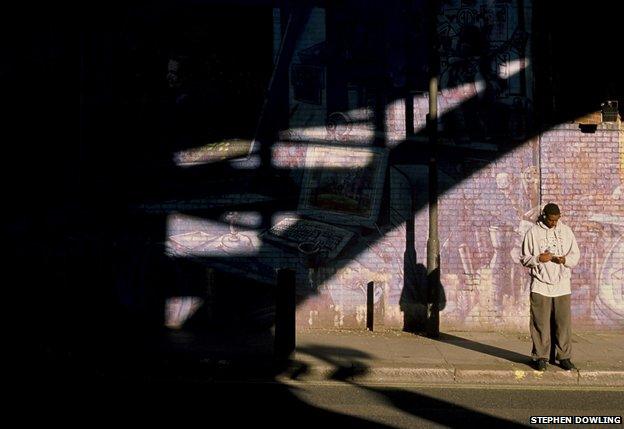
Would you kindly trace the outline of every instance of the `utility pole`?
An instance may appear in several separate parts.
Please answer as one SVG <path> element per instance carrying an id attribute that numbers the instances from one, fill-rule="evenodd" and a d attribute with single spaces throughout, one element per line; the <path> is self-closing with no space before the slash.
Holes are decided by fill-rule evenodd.
<path id="1" fill-rule="evenodd" d="M 437 0 L 429 0 L 429 68 L 429 112 L 427 116 L 427 124 L 430 152 L 428 169 L 429 221 L 429 234 L 427 244 L 427 298 L 426 333 L 428 337 L 439 337 L 439 317 L 440 255 L 438 229 L 438 177 L 437 164 L 438 116 L 437 105 L 439 64 L 437 48 L 437 17 L 438 7 Z"/>

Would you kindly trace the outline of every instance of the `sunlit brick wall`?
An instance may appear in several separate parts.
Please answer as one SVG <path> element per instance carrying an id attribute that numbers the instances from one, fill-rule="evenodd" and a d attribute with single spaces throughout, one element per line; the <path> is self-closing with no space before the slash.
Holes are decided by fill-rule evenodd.
<path id="1" fill-rule="evenodd" d="M 594 133 L 583 133 L 578 124 L 562 125 L 544 133 L 541 138 L 542 194 L 543 203 L 552 202 L 559 204 L 562 210 L 562 220 L 574 229 L 581 251 L 581 259 L 572 276 L 572 304 L 574 321 L 577 326 L 602 327 L 609 326 L 624 327 L 624 158 L 624 133 L 620 122 L 599 124 Z"/>

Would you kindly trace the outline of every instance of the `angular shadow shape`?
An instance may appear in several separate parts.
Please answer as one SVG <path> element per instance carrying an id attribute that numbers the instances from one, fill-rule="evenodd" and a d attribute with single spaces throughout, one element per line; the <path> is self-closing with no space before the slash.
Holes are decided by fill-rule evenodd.
<path id="1" fill-rule="evenodd" d="M 493 416 L 455 404 L 421 394 L 400 389 L 385 389 L 368 386 L 360 385 L 352 381 L 350 377 L 365 374 L 370 371 L 370 367 L 357 361 L 339 363 L 337 357 L 348 356 L 354 356 L 366 358 L 371 358 L 368 354 L 358 350 L 350 348 L 317 346 L 312 346 L 297 349 L 328 363 L 336 367 L 329 379 L 333 380 L 342 381 L 366 390 L 386 399 L 397 408 L 414 416 L 421 417 L 435 423 L 452 426 L 456 425 L 464 419 L 470 419 L 471 423 L 482 424 L 486 427 L 528 427 L 506 419 Z M 303 365 L 301 374 L 309 369 L 307 365 Z M 456 339 L 464 340 L 450 335 L 450 340 Z"/>
<path id="2" fill-rule="evenodd" d="M 523 428 L 529 426 L 514 422 L 510 420 L 490 415 L 480 412 L 452 403 L 420 394 L 399 389 L 385 389 L 366 387 L 366 389 L 385 397 L 397 408 L 412 415 L 424 418 L 432 422 L 451 427 L 458 427 L 459 422 L 466 421 L 470 421 L 470 425 L 478 425 L 478 427 L 492 427 Z"/>
<path id="3" fill-rule="evenodd" d="M 530 364 L 530 357 L 527 355 L 520 354 L 516 352 L 498 347 L 478 342 L 446 333 L 440 333 L 440 337 L 435 340 L 443 343 L 452 344 L 456 346 L 471 350 L 513 362 L 523 364 Z"/>
<path id="4" fill-rule="evenodd" d="M 262 182 L 270 196 L 281 192 L 281 188 L 271 186 L 265 176 L 251 174 L 223 166 L 198 168 L 179 173 L 171 163 L 167 136 L 174 137 L 176 150 L 196 145 L 177 133 L 187 130 L 160 124 L 161 114 L 167 117 L 168 110 L 160 107 L 160 71 L 167 71 L 165 50 L 177 51 L 166 36 L 153 38 L 169 27 L 166 23 L 177 22 L 165 35 L 183 30 L 188 21 L 168 20 L 174 2 L 164 2 L 155 9 L 138 4 L 131 7 L 104 8 L 96 14 L 81 16 L 81 133 L 80 152 L 53 145 L 55 155 L 36 164 L 40 172 L 50 172 L 39 195 L 49 194 L 62 215 L 63 222 L 48 215 L 48 229 L 40 230 L 40 212 L 48 201 L 31 198 L 32 192 L 24 192 L 13 201 L 34 200 L 24 205 L 31 219 L 23 222 L 30 234 L 14 234 L 19 238 L 18 255 L 24 255 L 21 272 L 31 272 L 29 255 L 49 252 L 49 259 L 38 264 L 41 272 L 53 274 L 60 288 L 46 288 L 40 294 L 44 303 L 32 312 L 40 316 L 47 342 L 63 351 L 79 349 L 74 338 L 91 339 L 83 354 L 87 360 L 108 346 L 120 354 L 139 337 L 146 344 L 146 354 L 152 353 L 152 343 L 160 339 L 158 328 L 162 326 L 163 296 L 169 286 L 158 270 L 150 268 L 149 281 L 133 279 L 143 274 L 139 268 L 127 275 L 124 293 L 137 300 L 123 306 L 111 286 L 115 280 L 109 272 L 118 251 L 118 237 L 135 236 L 138 246 L 128 246 L 129 254 L 148 240 L 163 242 L 166 238 L 167 213 L 134 213 L 129 207 L 147 200 L 167 202 L 169 198 L 205 197 L 209 189 L 215 194 L 246 189 L 245 184 Z M 544 35 L 535 40 L 547 40 L 550 31 L 559 35 L 558 53 L 561 73 L 573 69 L 560 92 L 568 95 L 575 104 L 560 103 L 557 112 L 537 127 L 527 129 L 527 138 L 537 135 L 552 124 L 566 121 L 597 107 L 598 90 L 608 79 L 621 86 L 621 79 L 613 73 L 614 58 L 607 43 L 587 43 L 600 61 L 578 60 L 576 43 L 569 42 L 566 36 L 578 34 L 578 40 L 590 35 L 589 26 L 574 26 L 559 13 L 574 14 L 560 1 L 542 13 Z M 33 43 L 41 43 L 38 52 L 48 52 L 41 60 L 25 62 L 25 74 L 31 81 L 28 93 L 38 97 L 18 97 L 30 113 L 33 99 L 44 99 L 35 90 L 47 84 L 57 90 L 41 93 L 61 96 L 64 78 L 53 62 L 68 59 L 70 48 L 65 51 L 62 33 L 46 19 L 32 37 Z M 402 91 L 392 91 L 381 84 L 373 100 L 364 100 L 357 106 L 372 109 L 377 134 L 385 135 L 385 107 L 398 98 Z M 393 150 L 392 158 L 413 163 L 424 163 L 428 149 L 406 140 Z M 61 117 L 54 102 L 45 105 L 46 126 L 41 127 L 44 142 L 51 134 L 48 126 Z M 295 205 L 287 199 L 281 206 L 248 208 L 261 212 L 263 226 L 270 225 L 270 215 Z M 468 343 L 464 340 L 461 346 L 508 359 L 510 352 L 495 347 Z M 471 148 L 446 147 L 440 149 L 440 159 L 470 156 Z M 514 142 L 501 148 L 500 152 L 483 157 L 484 167 L 521 144 Z M 269 150 L 274 141 L 268 136 L 262 166 L 277 175 L 278 168 L 270 168 Z M 75 250 L 56 240 L 65 234 L 75 236 L 80 244 Z M 384 43 L 373 44 L 372 58 L 385 58 Z M 56 183 L 66 185 L 75 193 L 57 197 Z M 606 33 L 614 36 L 618 27 L 596 19 Z M 9 65 L 7 82 L 13 82 L 21 67 Z M 446 115 L 471 110 L 475 103 L 468 101 Z M 41 253 L 34 251 L 31 243 L 39 243 L 42 237 L 48 237 Z M 604 19 L 616 20 L 617 14 L 603 14 L 603 8 L 593 7 L 595 15 L 602 13 Z M 297 175 L 302 169 L 285 167 L 278 173 Z M 579 66 L 593 70 L 592 79 L 577 71 Z M 23 159 L 31 159 L 31 146 L 19 152 Z M 216 97 L 210 96 L 209 112 L 215 113 Z M 224 181 L 236 175 L 245 176 L 242 182 Z M 308 126 L 326 126 L 324 118 L 312 122 Z M 201 217 L 219 219 L 219 213 L 202 213 Z M 228 59 L 232 46 L 217 51 Z M 211 171 L 213 180 L 194 181 Z M 379 17 L 375 10 L 366 13 L 375 23 Z M 50 280 L 43 278 L 31 284 L 48 285 Z M 180 45 L 186 49 L 188 42 L 182 32 Z M 182 9 L 202 2 L 184 1 Z M 374 68 L 369 75 L 376 77 L 385 75 Z M 458 182 L 467 178 L 470 172 L 459 173 Z M 73 173 L 72 165 L 81 165 L 83 171 Z M 62 313 L 63 323 L 49 323 L 58 317 Z M 558 32 L 549 30 L 551 24 L 560 26 Z M 244 116 L 253 116 L 257 109 L 250 109 Z M 40 80 L 39 69 L 49 75 Z M 586 76 L 585 82 L 578 84 L 578 76 Z M 544 48 L 541 57 L 548 57 L 548 49 Z M 389 55 L 387 65 L 396 65 Z M 456 83 L 468 83 L 471 79 L 461 79 Z M 442 185 L 440 195 L 450 189 Z M 174 107 L 171 100 L 165 107 Z M 426 137 L 422 130 L 417 137 Z M 409 253 L 407 260 L 416 260 Z M 231 99 L 228 107 L 236 106 Z"/>
<path id="5" fill-rule="evenodd" d="M 316 345 L 313 346 L 297 348 L 297 351 L 314 357 L 324 361 L 336 368 L 329 378 L 335 381 L 346 381 L 354 376 L 364 375 L 369 372 L 369 366 L 356 359 L 370 359 L 371 355 L 356 349 L 340 347 L 332 347 Z M 291 378 L 296 379 L 294 375 L 298 376 L 305 372 L 299 371 L 291 374 Z M 342 358 L 348 358 L 352 359 L 344 363 Z"/>

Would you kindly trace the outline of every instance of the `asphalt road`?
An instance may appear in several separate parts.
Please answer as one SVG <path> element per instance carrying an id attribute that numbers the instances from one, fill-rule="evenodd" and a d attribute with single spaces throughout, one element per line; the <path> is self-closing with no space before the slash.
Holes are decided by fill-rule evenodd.
<path id="1" fill-rule="evenodd" d="M 49 385 L 45 391 L 39 391 L 37 395 L 47 400 L 46 412 L 39 411 L 49 422 L 60 418 L 62 422 L 76 421 L 91 424 L 95 421 L 99 424 L 148 427 L 154 425 L 167 428 L 313 428 L 318 429 L 343 428 L 493 427 L 554 427 L 546 425 L 531 425 L 530 416 L 624 416 L 624 388 L 549 388 L 545 387 L 517 388 L 466 386 L 364 385 L 336 382 L 225 382 L 166 380 L 122 380 L 105 378 L 66 386 Z M 69 386 L 72 395 L 65 394 Z"/>
<path id="2" fill-rule="evenodd" d="M 624 416 L 624 390 L 582 390 L 537 388 L 533 389 L 468 387 L 457 387 L 371 386 L 339 385 L 302 385 L 292 393 L 302 401 L 315 407 L 393 428 L 485 426 L 489 427 L 540 426 L 531 423 L 530 416 Z"/>

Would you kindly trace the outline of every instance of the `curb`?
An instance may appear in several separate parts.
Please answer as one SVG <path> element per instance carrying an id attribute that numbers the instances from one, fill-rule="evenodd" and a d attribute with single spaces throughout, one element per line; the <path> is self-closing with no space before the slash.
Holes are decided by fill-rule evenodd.
<path id="1" fill-rule="evenodd" d="M 562 372 L 564 371 L 548 371 L 542 372 L 535 370 L 494 370 L 472 369 L 456 369 L 455 374 L 455 382 L 459 383 L 480 384 L 534 385 L 578 385 L 578 371 Z"/>
<path id="2" fill-rule="evenodd" d="M 579 385 L 588 386 L 595 386 L 593 385 L 620 387 L 624 386 L 624 371 L 595 371 L 579 370 Z"/>
<path id="3" fill-rule="evenodd" d="M 575 386 L 624 387 L 624 371 L 588 371 L 584 370 L 562 371 L 556 370 L 541 372 L 536 370 L 508 369 L 481 369 L 454 367 L 386 367 L 370 368 L 353 366 L 336 368 L 332 366 L 319 365 L 302 368 L 290 368 L 279 375 L 278 379 L 293 382 L 334 382 L 383 383 L 448 384 L 535 386 L 535 385 L 556 386 Z"/>

